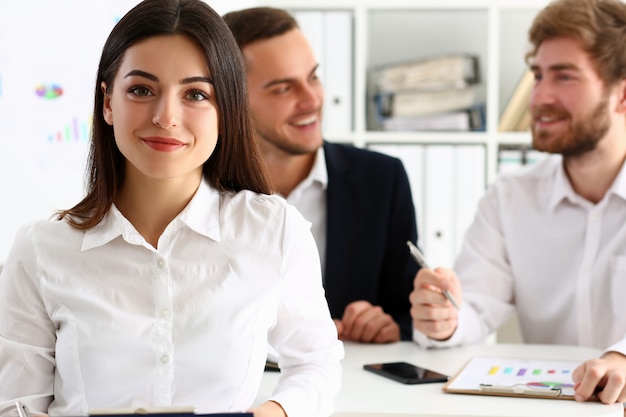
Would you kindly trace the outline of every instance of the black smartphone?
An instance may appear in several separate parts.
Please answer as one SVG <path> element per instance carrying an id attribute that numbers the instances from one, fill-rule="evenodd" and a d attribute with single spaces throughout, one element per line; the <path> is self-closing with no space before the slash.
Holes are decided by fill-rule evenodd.
<path id="1" fill-rule="evenodd" d="M 427 383 L 444 382 L 448 381 L 449 376 L 421 367 L 412 364 L 407 362 L 392 362 L 388 363 L 366 364 L 363 368 L 366 370 L 405 384 L 420 384 Z"/>

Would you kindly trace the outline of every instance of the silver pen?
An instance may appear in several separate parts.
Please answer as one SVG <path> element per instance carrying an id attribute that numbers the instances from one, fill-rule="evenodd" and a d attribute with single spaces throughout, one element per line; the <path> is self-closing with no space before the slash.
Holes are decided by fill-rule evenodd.
<path id="1" fill-rule="evenodd" d="M 411 254 L 414 259 L 420 267 L 430 269 L 426 261 L 425 260 L 424 256 L 417 246 L 416 246 L 410 241 L 406 241 L 407 245 L 409 248 Z M 456 301 L 448 290 L 442 290 L 443 294 L 458 311 L 459 307 Z"/>
<path id="2" fill-rule="evenodd" d="M 18 399 L 15 404 L 18 414 L 19 417 L 31 417 L 31 415 L 26 405 L 22 404 Z"/>

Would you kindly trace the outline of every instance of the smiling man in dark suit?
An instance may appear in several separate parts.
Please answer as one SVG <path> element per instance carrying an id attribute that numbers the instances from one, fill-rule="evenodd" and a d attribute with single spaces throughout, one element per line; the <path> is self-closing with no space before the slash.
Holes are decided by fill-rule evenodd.
<path id="1" fill-rule="evenodd" d="M 274 190 L 298 208 L 312 224 L 311 228 L 319 249 L 327 300 L 341 339 L 363 342 L 384 343 L 412 339 L 409 295 L 418 268 L 411 258 L 405 241 L 417 241 L 416 219 L 407 175 L 400 160 L 378 153 L 347 145 L 325 142 L 321 133 L 323 87 L 316 73 L 318 64 L 310 46 L 293 17 L 283 9 L 259 7 L 229 13 L 224 16 L 240 46 L 246 64 L 250 104 L 255 128 Z"/>

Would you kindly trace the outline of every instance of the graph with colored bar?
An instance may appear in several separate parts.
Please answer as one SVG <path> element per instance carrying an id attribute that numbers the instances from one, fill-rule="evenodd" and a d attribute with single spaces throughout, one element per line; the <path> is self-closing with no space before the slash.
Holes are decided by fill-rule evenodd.
<path id="1" fill-rule="evenodd" d="M 508 366 L 503 368 L 499 366 L 492 366 L 487 373 L 487 374 L 492 376 L 500 373 L 504 375 L 514 375 L 520 377 L 526 376 L 527 374 L 533 376 L 544 375 L 553 376 L 559 374 L 569 375 L 572 370 L 570 369 L 548 369 L 519 367 L 519 368 Z"/>
<path id="2" fill-rule="evenodd" d="M 70 122 L 63 125 L 58 129 L 50 132 L 48 135 L 48 142 L 60 144 L 65 143 L 83 143 L 88 142 L 91 128 L 91 119 L 82 119 L 77 117 L 73 117 Z"/>
<path id="3" fill-rule="evenodd" d="M 451 383 L 450 388 L 466 390 L 477 390 L 482 385 L 513 387 L 525 386 L 529 388 L 550 390 L 557 388 L 562 390 L 565 395 L 573 394 L 573 387 L 572 372 L 582 363 L 577 361 L 523 359 L 487 357 L 476 357 L 471 359 Z"/>

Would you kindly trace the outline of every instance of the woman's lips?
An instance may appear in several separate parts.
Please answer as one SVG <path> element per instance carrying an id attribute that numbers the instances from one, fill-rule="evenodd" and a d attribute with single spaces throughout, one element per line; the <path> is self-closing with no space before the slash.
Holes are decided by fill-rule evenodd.
<path id="1" fill-rule="evenodd" d="M 143 142 L 153 149 L 157 151 L 164 152 L 172 152 L 177 150 L 185 146 L 184 143 L 176 139 L 171 138 L 155 137 L 142 137 Z"/>

